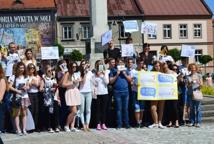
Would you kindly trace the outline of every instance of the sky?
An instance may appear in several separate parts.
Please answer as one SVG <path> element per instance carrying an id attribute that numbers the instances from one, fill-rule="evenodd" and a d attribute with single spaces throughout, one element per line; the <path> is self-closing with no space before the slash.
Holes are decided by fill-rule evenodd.
<path id="1" fill-rule="evenodd" d="M 214 15 L 214 0 L 205 0 L 208 6 L 209 6 L 213 13 Z"/>

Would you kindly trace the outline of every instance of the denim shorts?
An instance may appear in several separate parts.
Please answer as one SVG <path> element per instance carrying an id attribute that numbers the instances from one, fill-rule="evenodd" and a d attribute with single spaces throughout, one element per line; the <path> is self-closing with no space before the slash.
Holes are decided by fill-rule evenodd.
<path id="1" fill-rule="evenodd" d="M 137 100 L 137 92 L 134 91 L 132 92 L 133 96 L 134 101 L 133 99 L 135 112 L 139 112 L 143 110 L 144 110 L 144 101 L 140 100 Z"/>

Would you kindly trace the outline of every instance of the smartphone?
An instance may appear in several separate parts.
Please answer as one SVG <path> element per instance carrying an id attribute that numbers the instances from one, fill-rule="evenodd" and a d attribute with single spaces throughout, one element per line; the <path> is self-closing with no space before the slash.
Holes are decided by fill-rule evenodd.
<path id="1" fill-rule="evenodd" d="M 104 70 L 104 65 L 99 65 L 99 72 L 103 72 Z"/>

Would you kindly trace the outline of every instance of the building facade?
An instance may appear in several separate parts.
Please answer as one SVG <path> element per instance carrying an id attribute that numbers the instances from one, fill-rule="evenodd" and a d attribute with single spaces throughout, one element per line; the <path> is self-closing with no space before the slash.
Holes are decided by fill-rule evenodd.
<path id="1" fill-rule="evenodd" d="M 112 0 L 108 0 L 108 17 L 109 29 L 112 29 L 114 42 L 119 47 L 125 40 L 129 34 L 125 33 L 122 22 L 126 20 L 137 20 L 140 28 L 142 22 L 149 22 L 157 24 L 157 35 L 148 35 L 146 34 L 142 35 L 140 31 L 132 33 L 133 42 L 137 51 L 142 51 L 142 46 L 143 42 L 150 43 L 151 45 L 151 50 L 158 55 L 160 50 L 161 45 L 165 44 L 170 48 L 181 48 L 182 44 L 190 45 L 194 45 L 196 49 L 196 55 L 194 59 L 191 59 L 191 62 L 198 62 L 198 58 L 200 55 L 211 54 L 213 58 L 213 41 L 212 18 L 212 13 L 209 8 L 203 0 L 148 0 L 124 0 L 118 1 Z M 84 53 L 86 52 L 86 40 L 90 38 L 90 19 L 89 0 L 70 1 L 62 0 L 57 0 L 58 9 L 57 26 L 57 38 L 65 47 L 68 53 L 74 49 L 78 49 Z M 210 65 L 212 65 L 211 61 Z"/>

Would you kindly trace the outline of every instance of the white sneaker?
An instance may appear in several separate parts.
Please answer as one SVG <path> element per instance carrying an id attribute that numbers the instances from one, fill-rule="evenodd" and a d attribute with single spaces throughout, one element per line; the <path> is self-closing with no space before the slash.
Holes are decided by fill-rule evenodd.
<path id="1" fill-rule="evenodd" d="M 75 128 L 71 128 L 70 131 L 73 132 L 78 132 L 81 131 Z"/>
<path id="2" fill-rule="evenodd" d="M 147 127 L 149 128 L 158 128 L 158 124 L 153 124 L 149 126 Z"/>
<path id="3" fill-rule="evenodd" d="M 47 131 L 50 133 L 54 133 L 53 129 L 51 128 Z"/>
<path id="4" fill-rule="evenodd" d="M 158 128 L 163 129 L 166 127 L 164 126 L 163 126 L 160 122 L 158 125 Z"/>
<path id="5" fill-rule="evenodd" d="M 70 130 L 68 126 L 64 126 L 65 133 L 66 132 L 70 132 Z"/>
<path id="6" fill-rule="evenodd" d="M 23 134 L 26 135 L 28 134 L 26 130 L 23 130 Z"/>
<path id="7" fill-rule="evenodd" d="M 60 132 L 60 130 L 61 129 L 57 128 L 56 127 L 55 132 L 59 133 L 57 132 Z"/>

